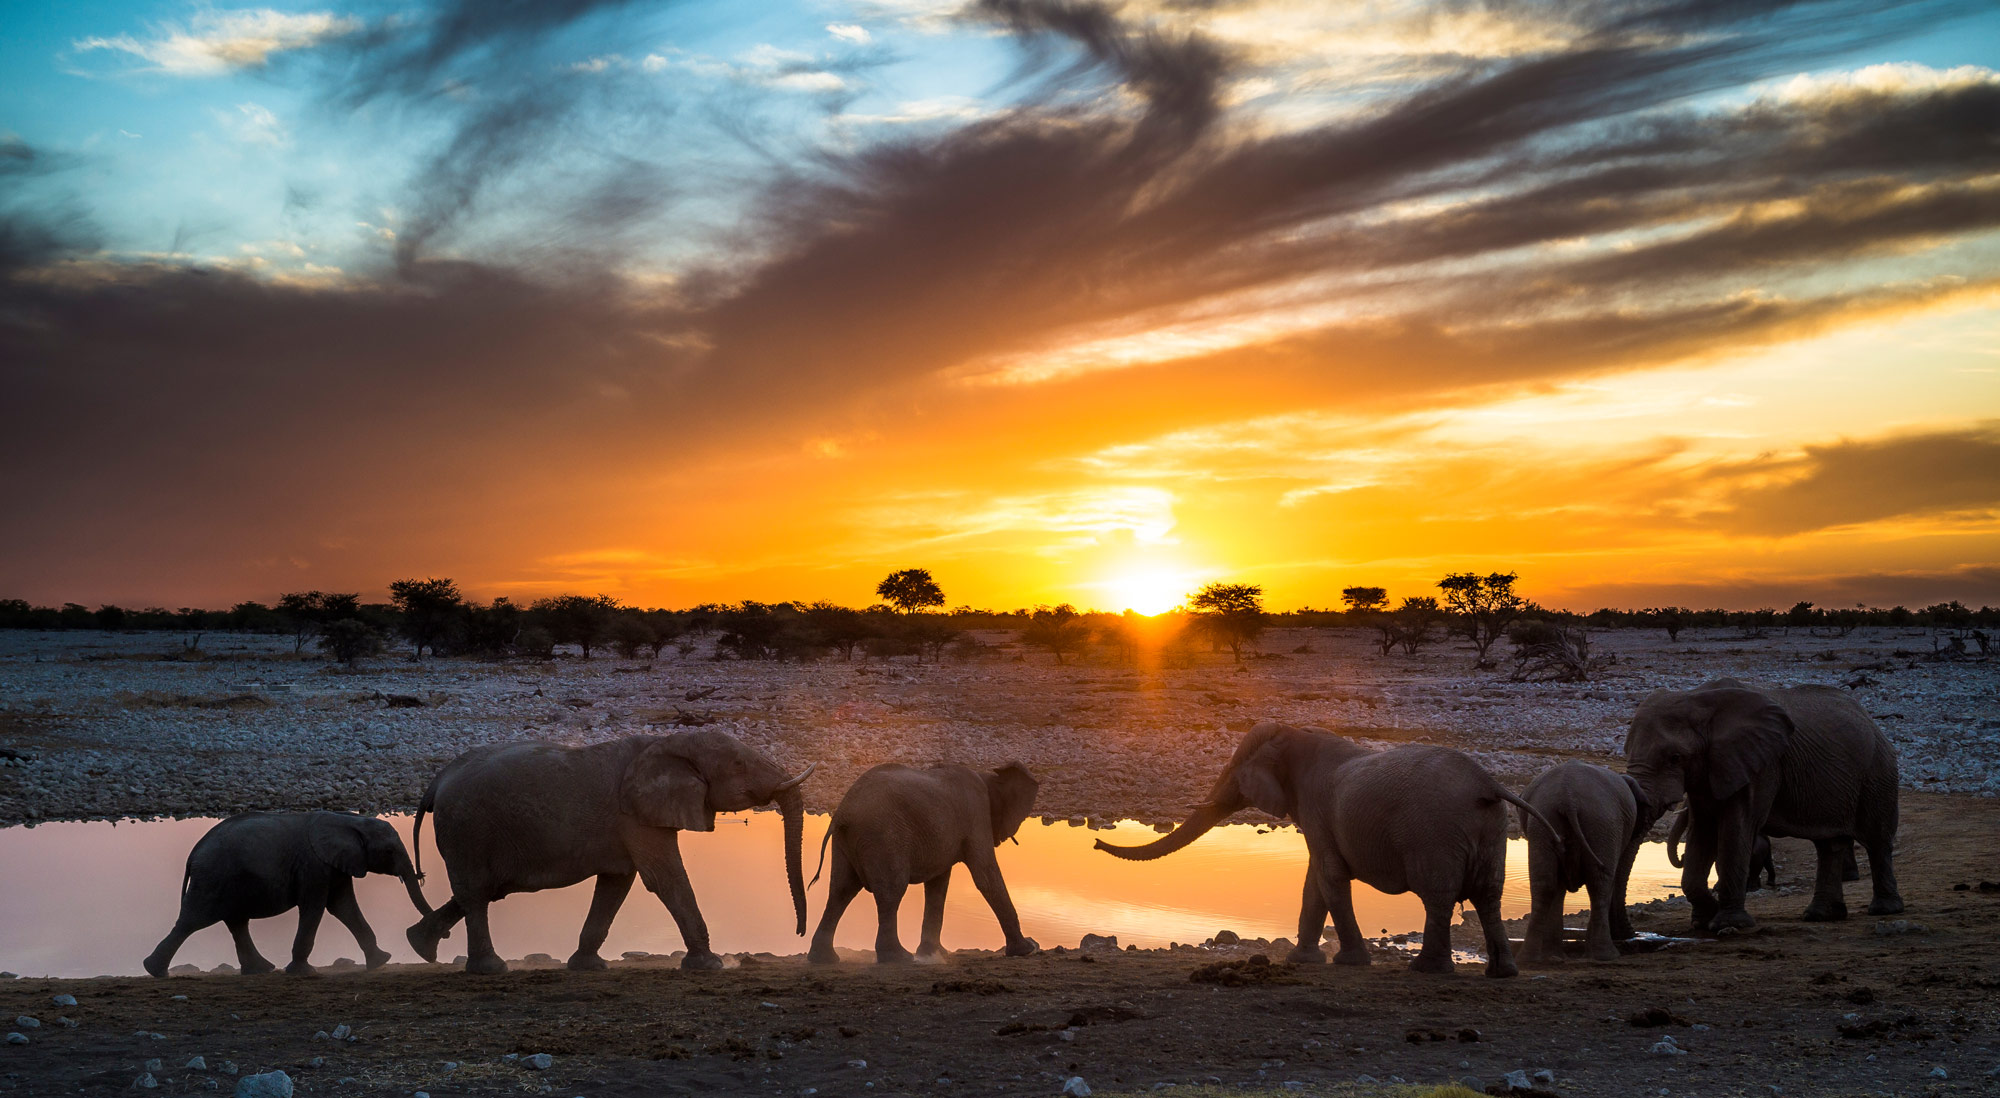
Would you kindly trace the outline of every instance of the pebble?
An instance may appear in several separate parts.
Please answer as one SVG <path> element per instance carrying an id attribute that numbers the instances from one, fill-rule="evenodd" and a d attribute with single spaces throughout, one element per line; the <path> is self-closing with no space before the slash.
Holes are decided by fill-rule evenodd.
<path id="1" fill-rule="evenodd" d="M 1557 1080 L 1557 1076 L 1551 1069 L 1538 1069 L 1532 1073 L 1532 1078 L 1535 1083 L 1544 1086 L 1553 1086 Z"/>
<path id="2" fill-rule="evenodd" d="M 292 1098 L 294 1088 L 292 1079 L 282 1069 L 270 1072 L 243 1076 L 238 1082 L 234 1092 L 235 1098 Z"/>
<path id="3" fill-rule="evenodd" d="M 39 1028 L 42 1023 L 37 1019 L 31 1016 L 20 1016 L 15 1019 L 15 1024 L 21 1028 L 28 1029 Z"/>
<path id="4" fill-rule="evenodd" d="M 1082 936 L 1079 945 L 1079 950 L 1090 951 L 1115 951 L 1120 948 L 1117 937 L 1113 935 L 1101 935 L 1093 933 L 1087 933 Z"/>
<path id="5" fill-rule="evenodd" d="M 1923 924 L 1901 919 L 1877 922 L 1872 929 L 1876 936 L 1892 936 L 1928 933 L 1928 927 Z"/>
<path id="6" fill-rule="evenodd" d="M 413 1098 L 431 1098 L 428 1092 L 419 1090 L 413 1093 Z"/>
<path id="7" fill-rule="evenodd" d="M 57 1006 L 72 1007 L 78 1005 L 77 1001 L 73 995 L 67 994 L 59 994 L 52 997 L 52 1003 Z"/>
<path id="8" fill-rule="evenodd" d="M 222 1073 L 233 1076 L 237 1074 L 239 1069 L 233 1060 L 224 1060 L 220 1069 Z"/>
<path id="9" fill-rule="evenodd" d="M 324 1056 L 314 1056 L 308 1065 L 315 1068 L 324 1067 L 326 1062 Z"/>
<path id="10" fill-rule="evenodd" d="M 188 996 L 184 994 L 177 994 L 169 997 L 171 1001 L 185 1002 L 188 1001 Z"/>
<path id="11" fill-rule="evenodd" d="M 1512 1090 L 1525 1090 L 1534 1089 L 1528 1074 L 1525 1070 L 1518 1069 L 1507 1072 L 1503 1075 L 1502 1082 Z"/>
<path id="12" fill-rule="evenodd" d="M 133 1086 L 140 1089 L 155 1089 L 159 1085 L 155 1077 L 149 1072 L 142 1074 L 135 1079 Z"/>
<path id="13" fill-rule="evenodd" d="M 1379 1082 L 1375 1077 L 1364 1073 L 1355 1077 L 1354 1082 L 1358 1085 L 1368 1086 L 1375 1085 Z"/>
<path id="14" fill-rule="evenodd" d="M 519 1053 L 507 1053 L 502 1056 L 502 1062 L 511 1064 L 517 1062 L 520 1058 Z"/>
<path id="15" fill-rule="evenodd" d="M 869 1063 L 864 1059 L 854 1059 L 846 1062 L 846 1066 L 851 1069 L 866 1069 Z"/>
<path id="16" fill-rule="evenodd" d="M 1458 1080 L 1459 1085 L 1476 1093 L 1483 1094 L 1485 1090 L 1485 1082 L 1477 1076 L 1465 1075 Z"/>
<path id="17" fill-rule="evenodd" d="M 1662 1035 L 1660 1040 L 1649 1048 L 1649 1052 L 1658 1055 L 1687 1055 L 1687 1050 L 1678 1046 L 1672 1035 Z"/>
<path id="18" fill-rule="evenodd" d="M 66 1028 L 76 1028 L 80 1025 L 78 1022 L 65 1016 L 59 1016 L 56 1023 Z"/>
<path id="19" fill-rule="evenodd" d="M 162 1059 L 158 1058 L 154 1058 L 146 1061 L 143 1065 L 144 1069 L 149 1072 L 160 1072 L 164 1070 L 164 1064 Z"/>
<path id="20" fill-rule="evenodd" d="M 533 1070 L 547 1070 L 553 1066 L 553 1058 L 551 1054 L 545 1053 L 536 1053 L 523 1058 L 522 1062 L 529 1068 Z"/>
<path id="21" fill-rule="evenodd" d="M 1068 1098 L 1087 1098 L 1091 1095 L 1092 1091 L 1086 1081 L 1080 1076 L 1072 1076 L 1066 1080 L 1060 1093 Z"/>
<path id="22" fill-rule="evenodd" d="M 1950 1078 L 1947 1070 L 1941 1066 L 1933 1068 L 1930 1074 L 1932 1078 L 1945 1079 Z"/>
<path id="23" fill-rule="evenodd" d="M 197 1055 L 190 1058 L 183 1067 L 187 1070 L 202 1071 L 207 1071 L 207 1066 L 204 1056 Z"/>
<path id="24" fill-rule="evenodd" d="M 25 1045 L 29 1043 L 29 1038 L 23 1034 L 16 1032 L 9 1032 L 5 1039 L 8 1044 L 15 1045 Z"/>

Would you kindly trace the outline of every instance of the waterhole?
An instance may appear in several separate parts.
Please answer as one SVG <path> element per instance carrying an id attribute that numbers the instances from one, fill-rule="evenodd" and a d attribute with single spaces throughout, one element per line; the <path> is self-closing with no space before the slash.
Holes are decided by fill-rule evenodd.
<path id="1" fill-rule="evenodd" d="M 1083 933 L 1116 935 L 1120 944 L 1145 948 L 1201 941 L 1226 928 L 1246 938 L 1293 937 L 1306 863 L 1305 841 L 1296 830 L 1223 825 L 1171 857 L 1145 863 L 1121 861 L 1091 848 L 1094 838 L 1131 846 L 1158 837 L 1149 826 L 1128 822 L 1100 830 L 1030 821 L 998 855 L 1025 932 L 1046 947 L 1077 944 Z M 186 855 L 214 818 L 130 822 L 68 822 L 0 830 L 0 967 L 31 976 L 132 975 L 174 921 Z M 717 952 L 803 953 L 784 877 L 781 820 L 774 812 L 720 816 L 714 833 L 682 835 L 682 854 Z M 497 951 L 510 959 L 543 952 L 561 960 L 572 952 L 592 894 L 589 882 L 569 888 L 508 897 L 490 908 Z M 665 954 L 683 947 L 672 919 L 657 899 L 636 886 L 617 917 L 602 955 L 634 951 Z M 374 875 L 356 882 L 360 904 L 384 947 L 400 962 L 417 960 L 403 936 L 416 914 L 397 880 Z M 1004 944 L 996 921 L 961 866 L 954 872 L 943 935 L 947 948 L 997 949 Z M 1421 931 L 1423 911 L 1414 895 L 1388 896 L 1356 883 L 1353 894 L 1361 930 L 1370 935 Z M 1628 888 L 1631 903 L 1678 893 L 1679 872 L 1666 862 L 1663 843 L 1643 845 Z M 174 961 L 207 969 L 237 960 L 226 928 L 217 924 L 187 939 Z M 1526 842 L 1509 842 L 1504 913 L 1511 918 L 1528 912 Z M 250 924 L 260 952 L 281 965 L 288 959 L 296 918 L 290 914 Z M 871 949 L 876 912 L 865 893 L 847 912 L 835 941 L 844 948 Z M 321 965 L 362 955 L 345 928 L 329 916 L 321 923 L 312 960 Z M 422 860 L 430 876 L 423 887 L 433 905 L 449 898 L 442 862 L 426 828 Z M 903 945 L 917 946 L 923 888 L 912 886 L 899 913 Z M 808 878 L 829 818 L 810 815 L 805 832 Z M 824 878 L 809 890 L 809 933 L 816 924 L 827 886 Z M 463 952 L 463 928 L 440 946 L 441 960 Z M 411 816 L 387 817 L 409 842 Z M 1579 892 L 1569 897 L 1572 911 L 1588 905 Z"/>

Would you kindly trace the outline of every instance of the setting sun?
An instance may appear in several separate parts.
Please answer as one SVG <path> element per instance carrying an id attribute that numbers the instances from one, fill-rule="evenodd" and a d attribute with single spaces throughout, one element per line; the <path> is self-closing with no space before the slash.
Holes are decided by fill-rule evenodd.
<path id="1" fill-rule="evenodd" d="M 1172 609 L 1183 601 L 1194 582 L 1191 574 L 1160 567 L 1141 567 L 1122 572 L 1098 585 L 1111 603 L 1104 608 L 1119 611 L 1130 609 L 1144 615 L 1156 615 Z"/>

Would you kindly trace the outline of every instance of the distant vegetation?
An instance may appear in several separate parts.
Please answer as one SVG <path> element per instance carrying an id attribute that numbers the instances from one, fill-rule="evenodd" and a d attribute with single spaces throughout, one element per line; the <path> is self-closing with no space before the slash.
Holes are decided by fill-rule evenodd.
<path id="1" fill-rule="evenodd" d="M 1443 595 L 1409 594 L 1394 602 L 1384 587 L 1357 585 L 1342 590 L 1342 609 L 1266 610 L 1261 585 L 1217 582 L 1190 593 L 1182 609 L 1151 617 L 1080 610 L 1069 604 L 1003 611 L 946 606 L 945 592 L 929 570 L 911 567 L 891 573 L 875 589 L 882 602 L 860 609 L 823 601 L 709 603 L 683 609 L 629 608 L 608 595 L 558 594 L 520 605 L 504 597 L 485 603 L 468 600 L 449 578 L 398 579 L 389 585 L 389 603 L 362 603 L 357 593 L 286 592 L 272 605 L 246 601 L 226 610 L 62 606 L 37 608 L 21 600 L 0 600 L 0 629 L 175 632 L 183 653 L 196 653 L 209 631 L 289 635 L 298 654 L 310 645 L 342 665 L 381 655 L 399 638 L 408 658 L 554 659 L 565 648 L 587 660 L 609 651 L 624 659 L 688 658 L 705 649 L 712 658 L 763 661 L 993 659 L 1005 654 L 989 634 L 1010 631 L 1020 649 L 1047 654 L 1057 665 L 1083 658 L 1187 665 L 1203 647 L 1237 661 L 1281 658 L 1257 647 L 1270 628 L 1361 628 L 1384 657 L 1412 655 L 1453 637 L 1464 640 L 1478 669 L 1499 667 L 1498 642 L 1511 642 L 1512 677 L 1519 681 L 1582 681 L 1602 665 L 1589 644 L 1594 629 L 1659 629 L 1674 641 L 1686 630 L 1734 630 L 1741 638 L 1794 630 L 1839 637 L 1865 626 L 1929 630 L 1937 658 L 1985 656 L 2000 609 L 1949 602 L 1919 608 L 1823 608 L 1801 601 L 1787 610 L 1602 609 L 1586 614 L 1543 608 L 1516 591 L 1516 573 L 1450 573 L 1434 586 Z"/>

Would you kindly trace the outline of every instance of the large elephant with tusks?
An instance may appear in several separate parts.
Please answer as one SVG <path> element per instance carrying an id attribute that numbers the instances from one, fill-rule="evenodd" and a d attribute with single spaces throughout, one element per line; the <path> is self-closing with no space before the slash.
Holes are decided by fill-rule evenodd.
<path id="1" fill-rule="evenodd" d="M 680 831 L 713 831 L 715 814 L 776 804 L 783 817 L 786 868 L 800 935 L 805 933 L 806 908 L 802 869 L 803 797 L 800 787 L 815 767 L 789 777 L 778 765 L 724 732 L 705 730 L 666 736 L 640 735 L 580 748 L 526 741 L 475 748 L 452 761 L 435 778 L 421 801 L 414 833 L 420 864 L 422 823 L 426 813 L 434 815 L 436 838 L 452 888 L 452 899 L 407 932 L 412 947 L 427 960 L 435 960 L 438 942 L 462 916 L 469 930 L 468 973 L 503 973 L 507 966 L 493 949 L 487 918 L 487 905 L 512 893 L 565 887 L 595 876 L 595 892 L 570 969 L 597 970 L 607 966 L 598 952 L 636 875 L 666 905 L 676 922 L 686 948 L 683 969 L 720 969 L 677 846 Z"/>

